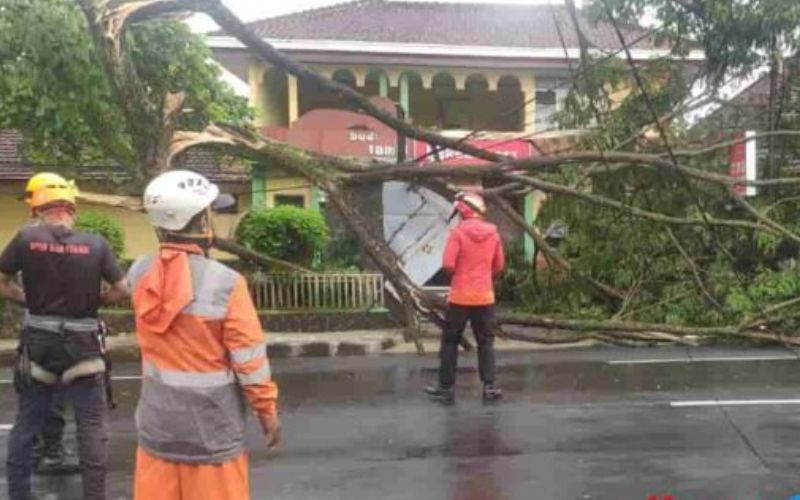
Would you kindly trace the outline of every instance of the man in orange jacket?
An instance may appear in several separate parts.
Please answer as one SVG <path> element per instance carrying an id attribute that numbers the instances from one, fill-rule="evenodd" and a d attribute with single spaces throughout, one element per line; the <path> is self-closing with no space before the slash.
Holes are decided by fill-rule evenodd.
<path id="1" fill-rule="evenodd" d="M 137 334 L 142 356 L 143 383 L 136 414 L 139 448 L 137 452 L 134 491 L 134 500 L 249 500 L 248 466 L 245 444 L 245 399 L 257 415 L 271 449 L 280 443 L 280 428 L 276 408 L 278 389 L 271 376 L 264 335 L 245 280 L 241 275 L 207 256 L 213 236 L 210 213 L 222 198 L 217 187 L 202 176 L 188 171 L 171 171 L 157 177 L 145 188 L 144 205 L 161 242 L 158 254 L 137 260 L 130 270 Z"/>
<path id="2" fill-rule="evenodd" d="M 454 402 L 454 389 L 459 344 L 468 320 L 471 325 L 478 347 L 479 372 L 483 385 L 483 400 L 490 401 L 500 399 L 503 393 L 495 384 L 494 329 L 495 323 L 493 278 L 501 274 L 505 266 L 505 259 L 501 240 L 496 227 L 483 219 L 486 213 L 485 202 L 479 194 L 470 192 L 457 194 L 455 208 L 463 220 L 449 234 L 443 257 L 443 268 L 452 275 L 452 280 L 440 350 L 439 385 L 427 387 L 426 391 L 433 399 L 446 403 Z"/>

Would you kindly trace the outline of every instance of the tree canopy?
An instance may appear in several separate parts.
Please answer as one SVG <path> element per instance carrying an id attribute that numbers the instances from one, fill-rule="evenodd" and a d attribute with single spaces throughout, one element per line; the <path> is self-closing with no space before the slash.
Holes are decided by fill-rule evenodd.
<path id="1" fill-rule="evenodd" d="M 73 0 L 6 0 L 0 4 L 0 127 L 21 130 L 27 140 L 26 156 L 36 162 L 63 165 L 78 163 L 87 164 L 104 160 L 132 169 L 141 162 L 141 154 L 136 149 L 135 138 L 114 95 L 103 62 L 93 41 L 84 15 Z M 168 92 L 185 92 L 185 104 L 178 120 L 181 129 L 201 130 L 212 121 L 225 122 L 246 126 L 251 115 L 246 100 L 236 95 L 220 78 L 220 69 L 211 59 L 211 54 L 201 36 L 192 34 L 185 24 L 177 20 L 160 20 L 131 26 L 124 39 L 131 69 L 141 81 L 143 90 L 150 103 L 162 103 Z"/>
<path id="2" fill-rule="evenodd" d="M 693 49 L 705 50 L 706 60 L 703 65 L 704 73 L 718 83 L 728 74 L 741 75 L 771 62 L 775 48 L 789 54 L 795 54 L 800 48 L 800 32 L 796 29 L 800 21 L 800 3 L 792 0 L 600 0 L 591 6 L 596 17 L 613 17 L 624 23 L 636 24 L 647 15 L 655 16 L 655 36 L 671 47 L 674 53 L 684 53 Z"/>

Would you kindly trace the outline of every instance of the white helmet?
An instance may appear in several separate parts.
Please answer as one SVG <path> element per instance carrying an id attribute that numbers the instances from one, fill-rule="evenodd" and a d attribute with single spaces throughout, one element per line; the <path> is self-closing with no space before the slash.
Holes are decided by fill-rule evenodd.
<path id="1" fill-rule="evenodd" d="M 471 191 L 463 191 L 456 194 L 454 208 L 465 218 L 469 218 L 477 216 L 484 216 L 486 213 L 486 205 L 484 199 L 479 193 Z"/>
<path id="2" fill-rule="evenodd" d="M 144 207 L 153 225 L 157 227 L 172 231 L 178 231 L 184 229 L 189 223 L 193 217 L 209 207 L 219 197 L 219 188 L 203 176 L 194 172 L 185 170 L 173 170 L 162 174 L 151 181 L 145 190 L 144 197 Z"/>

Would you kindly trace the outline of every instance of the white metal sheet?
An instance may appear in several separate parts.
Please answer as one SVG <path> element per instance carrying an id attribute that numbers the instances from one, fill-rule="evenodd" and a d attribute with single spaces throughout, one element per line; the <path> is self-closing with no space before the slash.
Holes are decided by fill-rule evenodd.
<path id="1" fill-rule="evenodd" d="M 452 204 L 445 198 L 429 190 L 422 188 L 412 188 L 409 184 L 395 181 L 384 183 L 383 189 L 384 233 L 386 240 L 399 259 L 402 268 L 415 284 L 422 285 L 432 278 L 441 268 L 441 259 L 448 232 L 448 220 L 452 212 Z"/>

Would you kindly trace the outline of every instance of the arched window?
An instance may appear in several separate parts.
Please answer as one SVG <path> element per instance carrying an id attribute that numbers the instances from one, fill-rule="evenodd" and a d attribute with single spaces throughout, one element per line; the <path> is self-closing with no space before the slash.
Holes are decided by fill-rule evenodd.
<path id="1" fill-rule="evenodd" d="M 357 88 L 357 81 L 355 76 L 350 70 L 346 69 L 338 69 L 333 73 L 332 78 L 335 81 L 344 85 L 346 85 L 353 89 Z"/>
<path id="2" fill-rule="evenodd" d="M 372 70 L 366 76 L 363 94 L 370 96 L 379 96 L 381 95 L 388 96 L 389 85 L 388 84 L 388 77 L 384 71 L 380 70 Z"/>
<path id="3" fill-rule="evenodd" d="M 448 73 L 440 73 L 435 75 L 432 81 L 432 89 L 436 107 L 436 125 L 442 129 L 465 129 L 469 127 L 469 100 L 466 96 L 460 95 L 456 90 L 455 79 Z"/>
<path id="4" fill-rule="evenodd" d="M 263 124 L 269 126 L 280 126 L 284 127 L 289 125 L 289 106 L 288 79 L 287 75 L 282 69 L 272 67 L 268 69 L 265 74 L 263 80 L 264 91 L 260 109 L 258 111 Z"/>
<path id="5" fill-rule="evenodd" d="M 467 77 L 465 84 L 465 90 L 468 94 L 473 95 L 479 95 L 484 94 L 488 92 L 488 81 L 484 75 L 478 74 L 472 74 Z"/>
<path id="6" fill-rule="evenodd" d="M 521 131 L 525 130 L 525 116 L 524 107 L 525 97 L 521 89 L 521 85 L 520 81 L 516 76 L 510 75 L 506 75 L 499 78 L 497 89 L 497 96 L 499 100 L 499 112 L 503 115 L 502 123 L 498 128 L 505 131 Z"/>

